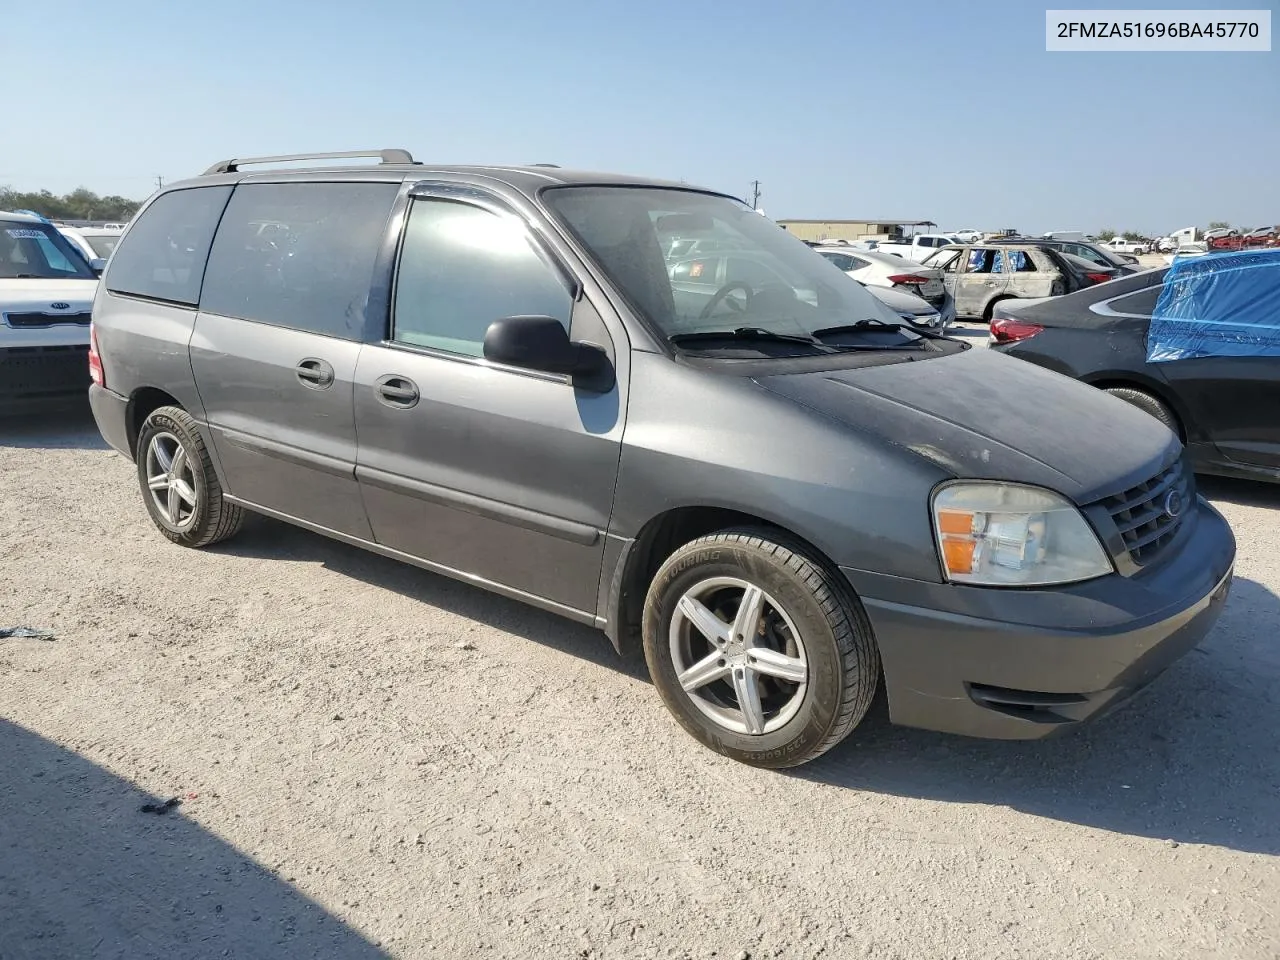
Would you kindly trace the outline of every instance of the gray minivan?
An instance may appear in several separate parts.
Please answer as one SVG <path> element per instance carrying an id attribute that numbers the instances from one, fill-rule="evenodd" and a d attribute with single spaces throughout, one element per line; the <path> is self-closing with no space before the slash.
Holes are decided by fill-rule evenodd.
<path id="1" fill-rule="evenodd" d="M 231 161 L 156 193 L 130 224 L 109 264 L 93 305 L 90 402 L 103 437 L 134 462 L 146 510 L 170 541 L 199 548 L 233 536 L 250 510 L 528 602 L 602 629 L 622 654 L 642 648 L 657 691 L 680 723 L 706 746 L 744 762 L 780 768 L 810 760 L 839 742 L 864 716 L 882 680 L 894 722 L 978 736 L 1032 739 L 1065 730 L 1121 702 L 1197 643 L 1216 620 L 1228 591 L 1236 546 L 1228 524 L 1197 493 L 1178 438 L 1145 412 L 1073 380 L 956 340 L 910 329 L 835 266 L 737 199 L 684 185 L 545 167 L 457 167 L 416 164 L 404 150 Z M 708 286 L 673 282 L 667 256 L 688 240 L 769 268 Z M 376 163 L 283 168 L 276 161 L 378 156 Z"/>

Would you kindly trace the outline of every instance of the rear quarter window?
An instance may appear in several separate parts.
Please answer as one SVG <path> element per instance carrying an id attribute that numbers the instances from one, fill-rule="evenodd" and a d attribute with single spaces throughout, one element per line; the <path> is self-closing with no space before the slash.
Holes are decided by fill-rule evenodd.
<path id="1" fill-rule="evenodd" d="M 1117 313 L 1149 317 L 1153 314 L 1160 295 L 1163 289 L 1163 284 L 1159 284 L 1140 291 L 1113 299 L 1107 303 L 1111 310 Z"/>
<path id="2" fill-rule="evenodd" d="M 199 302 L 202 280 L 214 232 L 231 192 L 230 186 L 212 186 L 172 191 L 157 198 L 141 213 L 111 257 L 104 281 L 108 291 L 194 306 Z"/>
<path id="3" fill-rule="evenodd" d="M 365 308 L 372 281 L 372 271 L 400 184 L 384 182 L 297 182 L 274 184 L 240 184 L 227 206 L 210 252 L 200 304 L 202 311 L 346 339 L 361 339 L 365 326 Z"/>

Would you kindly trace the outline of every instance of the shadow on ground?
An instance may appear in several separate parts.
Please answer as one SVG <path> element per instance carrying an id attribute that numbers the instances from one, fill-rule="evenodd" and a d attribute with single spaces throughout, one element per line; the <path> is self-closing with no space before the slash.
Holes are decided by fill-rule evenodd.
<path id="1" fill-rule="evenodd" d="M 1280 774 L 1280 649 L 1271 640 L 1280 621 L 1280 600 L 1262 585 L 1238 577 L 1222 618 L 1210 637 L 1132 702 L 1114 714 L 1060 738 L 1034 742 L 981 741 L 891 726 L 882 699 L 850 739 L 826 756 L 793 772 L 795 776 L 848 788 L 961 803 L 999 806 L 1119 833 L 1280 855 L 1280 819 L 1275 816 Z M 324 563 L 331 570 L 647 681 L 643 660 L 618 658 L 602 633 L 481 590 L 271 520 L 256 520 L 240 538 L 217 549 L 238 554 Z"/>
<path id="2" fill-rule="evenodd" d="M 53 410 L 41 410 L 25 414 L 0 414 L 0 448 L 29 449 L 83 449 L 106 450 L 108 446 L 102 438 L 86 400 L 82 403 L 67 404 Z"/>
<path id="3" fill-rule="evenodd" d="M 1059 738 L 1031 742 L 981 741 L 890 726 L 883 698 L 849 739 L 826 756 L 795 771 L 796 776 L 848 788 L 908 797 L 1002 807 L 1122 834 L 1225 847 L 1246 852 L 1280 855 L 1280 817 L 1276 816 L 1280 782 L 1280 653 L 1273 639 L 1280 624 L 1280 599 L 1258 583 L 1238 577 L 1223 617 L 1207 639 L 1133 701 L 1112 714 Z"/>
<path id="4" fill-rule="evenodd" d="M 603 632 L 462 582 L 323 537 L 282 522 L 252 514 L 239 536 L 210 550 L 241 556 L 285 559 L 318 564 L 356 580 L 393 591 L 421 603 L 452 613 L 645 681 L 649 680 L 642 656 L 621 658 Z"/>
<path id="5" fill-rule="evenodd" d="M 1280 483 L 1268 483 L 1249 480 L 1208 476 L 1198 476 L 1196 481 L 1199 492 L 1207 498 L 1214 501 L 1222 501 L 1245 506 L 1280 509 Z"/>
<path id="6" fill-rule="evenodd" d="M 210 958 L 214 957 L 367 960 L 389 956 L 302 894 L 182 814 L 181 808 L 162 816 L 140 812 L 141 805 L 154 800 L 117 776 L 19 726 L 0 719 L 0 939 L 0 956 L 7 958 Z"/>
<path id="7" fill-rule="evenodd" d="M 1280 855 L 1280 819 L 1275 815 L 1280 776 L 1280 645 L 1273 641 L 1280 623 L 1280 599 L 1261 584 L 1237 577 L 1229 603 L 1211 636 L 1130 704 L 1116 713 L 1061 738 L 1031 743 L 980 741 L 892 727 L 882 700 L 849 740 L 820 760 L 799 769 L 792 775 L 841 787 L 952 802 L 998 806 L 1118 833 Z M 336 572 L 647 681 L 642 658 L 619 659 L 602 633 L 468 585 L 363 551 L 276 521 L 254 517 L 239 538 L 213 549 L 232 554 L 320 563 Z M 0 447 L 103 447 L 87 412 L 13 425 L 0 420 Z M 18 792 L 0 798 L 0 880 L 9 872 L 11 823 L 41 829 L 40 798 Z M 1200 490 L 1214 499 L 1261 507 L 1280 506 L 1280 486 L 1205 477 Z M 0 772 L 15 767 L 10 745 L 0 742 Z M 108 780 L 110 776 L 69 755 L 64 759 Z M 257 883 L 289 890 L 265 873 Z M 93 845 L 82 825 L 77 843 Z M 238 870 L 259 869 L 240 857 Z M 148 865 L 139 861 L 136 876 L 144 876 Z M 167 882 L 161 874 L 155 890 L 163 891 Z M 12 899 L 13 893 L 0 886 L 0 897 Z M 223 847 L 223 859 L 239 856 Z M 104 923 L 113 911 L 101 906 Z"/>

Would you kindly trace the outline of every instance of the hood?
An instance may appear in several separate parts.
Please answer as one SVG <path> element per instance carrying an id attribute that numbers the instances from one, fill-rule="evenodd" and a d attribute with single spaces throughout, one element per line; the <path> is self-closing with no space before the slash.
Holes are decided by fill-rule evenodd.
<path id="1" fill-rule="evenodd" d="M 937 464 L 956 478 L 1005 480 L 1044 486 L 1083 505 L 1144 482 L 1176 458 L 1182 446 L 1175 435 L 1151 416 L 1099 390 L 1026 362 L 980 348 L 946 357 L 843 370 L 768 376 L 757 381 L 766 389 Z"/>
<path id="2" fill-rule="evenodd" d="M 90 310 L 96 291 L 97 279 L 0 279 L 0 312 L 38 312 L 42 313 L 81 312 Z M 52 303 L 67 303 L 70 307 L 57 310 L 51 309 Z"/>
<path id="3" fill-rule="evenodd" d="M 84 318 L 90 314 L 98 280 L 82 279 L 51 280 L 47 279 L 0 279 L 0 349 L 23 347 L 79 346 L 88 344 L 90 328 Z M 53 323 L 37 326 L 11 326 L 6 315 L 14 313 L 35 313 L 48 315 Z M 58 322 L 58 317 L 68 317 L 68 321 Z"/>

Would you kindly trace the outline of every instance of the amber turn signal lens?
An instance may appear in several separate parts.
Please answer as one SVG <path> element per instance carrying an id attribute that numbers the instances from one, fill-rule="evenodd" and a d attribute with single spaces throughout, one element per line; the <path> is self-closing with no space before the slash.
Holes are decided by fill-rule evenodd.
<path id="1" fill-rule="evenodd" d="M 939 532 L 944 535 L 956 535 L 966 537 L 972 536 L 974 532 L 974 513 L 965 511 L 941 510 L 937 516 Z"/>
<path id="2" fill-rule="evenodd" d="M 976 548 L 976 541 L 968 538 L 950 537 L 944 535 L 942 539 L 943 556 L 949 575 L 973 573 L 973 565 Z"/>

